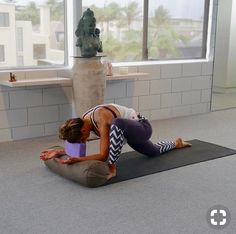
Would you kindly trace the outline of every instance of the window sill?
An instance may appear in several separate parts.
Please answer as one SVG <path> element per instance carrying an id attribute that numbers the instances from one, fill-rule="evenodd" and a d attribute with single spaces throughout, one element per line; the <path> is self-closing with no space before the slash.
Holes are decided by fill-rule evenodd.
<path id="1" fill-rule="evenodd" d="M 203 59 L 198 59 L 174 60 L 152 60 L 154 61 L 149 60 L 145 61 L 127 62 L 122 62 L 112 63 L 113 68 L 114 67 L 127 66 L 129 67 L 132 66 L 139 66 L 156 65 L 174 64 L 180 64 L 197 63 L 202 63 L 211 62 L 211 60 L 209 59 L 201 58 Z"/>
<path id="2" fill-rule="evenodd" d="M 17 80 L 16 82 L 12 82 L 3 80 L 0 81 L 0 85 L 2 85 L 10 87 L 17 87 L 34 86 L 45 85 L 62 84 L 67 84 L 71 85 L 72 84 L 72 80 L 70 78 L 58 77 L 53 77 L 51 78 L 43 78 L 31 79 Z"/>
<path id="3" fill-rule="evenodd" d="M 111 76 L 106 76 L 106 80 L 120 80 L 131 79 L 135 79 L 141 77 L 145 77 L 149 75 L 149 73 L 130 73 L 126 74 L 115 74 Z"/>
<path id="4" fill-rule="evenodd" d="M 50 85 L 58 84 L 63 85 L 72 85 L 72 80 L 71 78 L 57 77 L 54 77 L 50 78 L 43 78 L 31 79 L 27 79 L 17 80 L 16 82 L 12 82 L 4 80 L 0 80 L 0 85 L 11 87 L 22 87 L 31 86 Z M 110 76 L 106 76 L 106 80 L 116 80 L 135 79 L 140 77 L 144 77 L 150 75 L 147 73 L 129 73 L 127 74 L 117 74 Z"/>

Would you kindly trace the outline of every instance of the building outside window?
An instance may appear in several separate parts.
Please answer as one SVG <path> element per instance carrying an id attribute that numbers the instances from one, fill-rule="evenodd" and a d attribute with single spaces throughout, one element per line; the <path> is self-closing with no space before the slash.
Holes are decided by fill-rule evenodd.
<path id="1" fill-rule="evenodd" d="M 129 61 L 154 60 L 187 59 L 192 59 L 205 58 L 206 54 L 206 38 L 209 4 L 209 0 L 177 0 L 173 2 L 173 0 L 147 0 L 143 1 L 137 0 L 87 0 L 83 2 L 83 11 L 88 7 L 94 11 L 97 21 L 97 25 L 100 29 L 105 52 L 114 62 Z M 147 32 L 144 29 L 146 24 Z"/>
<path id="2" fill-rule="evenodd" d="M 9 27 L 10 23 L 9 25 L 9 13 L 7 12 L 0 12 L 0 27 Z"/>
<path id="3" fill-rule="evenodd" d="M 5 60 L 5 50 L 4 45 L 0 45 L 0 62 L 4 62 Z"/>
<path id="4" fill-rule="evenodd" d="M 65 33 L 65 0 L 33 0 L 35 1 L 17 0 L 12 1 L 6 0 L 0 0 L 0 44 L 5 44 L 5 62 L 0 65 L 0 69 L 27 67 L 46 67 L 64 66 L 66 62 L 65 52 L 64 47 L 65 40 L 62 36 L 59 43 L 54 43 L 54 39 L 51 35 L 56 33 L 58 29 L 60 33 Z M 42 58 L 44 59 L 44 63 L 40 63 Z"/>
<path id="5" fill-rule="evenodd" d="M 23 51 L 23 28 L 19 27 L 16 29 L 17 36 L 16 34 L 16 39 L 17 37 L 16 43 L 17 51 Z"/>

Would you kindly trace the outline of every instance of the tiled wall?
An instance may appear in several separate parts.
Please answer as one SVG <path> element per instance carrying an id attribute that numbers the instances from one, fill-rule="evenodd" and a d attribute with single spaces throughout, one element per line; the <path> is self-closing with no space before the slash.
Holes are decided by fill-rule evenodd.
<path id="1" fill-rule="evenodd" d="M 0 142 L 28 138 L 51 135 L 55 134 L 58 130 L 58 127 L 67 119 L 71 117 L 72 109 L 72 86 L 59 86 L 55 85 L 30 87 L 23 87 L 15 88 L 3 86 L 0 85 Z M 44 72 L 30 72 L 31 77 L 35 78 L 45 76 Z M 24 76 L 30 75 L 27 72 L 23 73 L 16 72 L 18 80 L 28 78 Z M 6 79 L 7 73 L 1 73 L 0 79 Z M 52 72 L 51 76 L 57 76 L 57 73 Z"/>
<path id="2" fill-rule="evenodd" d="M 141 66 L 133 66 L 129 68 L 130 72 L 146 72 L 150 74 L 146 77 L 138 78 L 129 80 L 107 81 L 106 94 L 106 103 L 112 102 L 134 108 L 140 112 L 151 120 L 155 120 L 208 112 L 210 107 L 212 72 L 212 62 L 199 62 L 199 63 L 151 65 Z M 73 91 L 71 86 L 52 86 L 47 86 L 25 87 L 15 88 L 0 86 L 0 141 L 7 141 L 34 137 L 51 135 L 56 134 L 60 125 L 67 119 L 74 116 L 72 108 L 73 98 Z M 33 78 L 42 77 L 41 72 L 30 72 Z M 57 76 L 71 76 L 66 72 L 62 71 L 52 75 Z M 16 74 L 21 79 L 26 78 L 21 74 L 22 78 Z"/>
<path id="3" fill-rule="evenodd" d="M 151 120 L 163 119 L 209 112 L 210 108 L 212 81 L 213 62 L 190 62 L 186 63 L 179 63 L 135 66 L 129 67 L 129 72 L 146 72 L 151 74 L 147 77 L 138 78 L 129 80 L 107 81 L 106 94 L 106 103 L 112 102 L 134 108 L 140 112 Z M 73 106 L 72 86 L 39 86 L 32 88 L 23 87 L 19 88 L 11 88 L 0 85 L 0 142 L 28 138 L 51 135 L 56 134 L 60 125 L 67 119 L 74 115 Z M 17 79 L 28 79 L 40 77 L 53 77 L 58 76 L 71 77 L 71 70 L 61 71 L 27 71 L 17 72 Z M 216 10 L 214 10 L 212 31 L 211 48 L 214 49 L 214 41 L 216 17 Z M 9 73 L 0 73 L 0 79 L 8 79 Z M 213 6 L 217 7 L 217 0 Z"/>
<path id="4" fill-rule="evenodd" d="M 142 113 L 151 120 L 155 120 L 202 113 L 208 112 L 210 110 L 212 75 L 213 62 L 196 62 L 194 63 L 152 65 L 132 67 L 132 72 L 146 72 L 150 74 L 148 77 L 138 78 L 134 80 L 108 81 L 107 85 L 106 102 L 111 102 L 135 108 L 137 110 Z"/>

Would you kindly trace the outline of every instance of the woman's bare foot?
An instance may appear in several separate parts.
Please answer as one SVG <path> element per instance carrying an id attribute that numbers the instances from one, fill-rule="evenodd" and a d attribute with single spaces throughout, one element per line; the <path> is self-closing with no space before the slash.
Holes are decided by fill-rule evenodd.
<path id="1" fill-rule="evenodd" d="M 175 142 L 176 146 L 176 148 L 180 149 L 179 148 L 191 147 L 192 145 L 193 144 L 184 141 L 180 138 L 177 138 Z"/>
<path id="2" fill-rule="evenodd" d="M 107 178 L 108 180 L 111 179 L 111 178 L 116 176 L 116 165 L 114 164 L 109 164 L 109 174 Z"/>

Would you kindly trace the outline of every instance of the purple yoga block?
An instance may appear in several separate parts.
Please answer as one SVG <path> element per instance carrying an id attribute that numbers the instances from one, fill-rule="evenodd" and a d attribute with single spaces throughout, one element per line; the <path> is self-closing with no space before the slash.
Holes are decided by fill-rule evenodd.
<path id="1" fill-rule="evenodd" d="M 82 157 L 86 155 L 86 144 L 84 143 L 70 143 L 67 141 L 65 141 L 65 150 L 66 154 L 72 157 Z"/>

